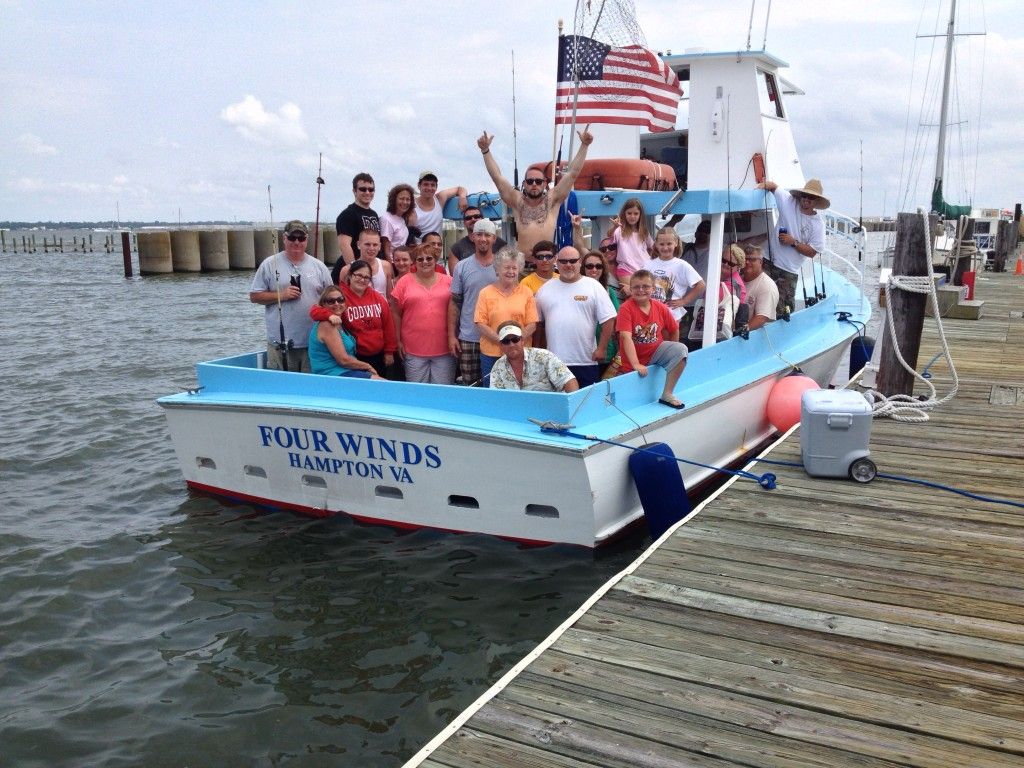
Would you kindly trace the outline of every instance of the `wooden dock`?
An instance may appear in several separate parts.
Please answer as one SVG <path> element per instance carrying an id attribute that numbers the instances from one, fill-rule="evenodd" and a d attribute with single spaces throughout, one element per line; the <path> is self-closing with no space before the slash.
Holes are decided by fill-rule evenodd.
<path id="1" fill-rule="evenodd" d="M 470 766 L 758 767 L 921 766 L 1024 766 L 1024 509 L 879 478 L 869 485 L 807 477 L 801 468 L 757 465 L 756 472 L 775 471 L 779 488 L 768 493 L 747 480 L 732 483 L 604 588 L 557 632 L 406 765 L 454 768 Z M 945 483 L 982 495 L 1024 501 L 1024 277 L 979 274 L 978 291 L 987 309 L 981 321 L 949 320 L 945 327 L 960 378 L 960 396 L 921 425 L 874 420 L 871 452 L 881 472 Z M 793 435 L 770 450 L 766 458 L 799 461 L 799 436 Z M 920 358 L 926 363 L 939 348 L 934 333 L 925 333 Z M 941 395 L 949 379 L 945 365 L 931 367 Z"/>

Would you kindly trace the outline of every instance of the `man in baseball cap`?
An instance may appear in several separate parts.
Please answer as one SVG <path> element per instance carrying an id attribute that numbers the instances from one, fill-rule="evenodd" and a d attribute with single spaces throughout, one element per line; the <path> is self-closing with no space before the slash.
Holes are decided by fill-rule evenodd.
<path id="1" fill-rule="evenodd" d="M 266 367 L 275 370 L 311 372 L 307 351 L 309 333 L 313 322 L 309 316 L 309 308 L 317 303 L 322 290 L 333 283 L 330 272 L 323 263 L 305 252 L 309 233 L 307 225 L 302 220 L 291 220 L 284 226 L 284 250 L 263 261 L 257 270 L 249 294 L 250 301 L 264 306 L 267 338 L 267 352 Z"/>

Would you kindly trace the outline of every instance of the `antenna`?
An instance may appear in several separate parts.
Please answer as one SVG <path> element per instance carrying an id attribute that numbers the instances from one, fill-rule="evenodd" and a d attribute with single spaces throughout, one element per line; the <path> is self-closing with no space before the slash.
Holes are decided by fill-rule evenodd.
<path id="1" fill-rule="evenodd" d="M 751 7 L 750 16 L 748 24 L 748 34 L 746 44 L 746 50 L 750 52 L 751 46 L 751 42 L 752 28 L 755 9 L 756 4 L 756 0 L 751 0 Z"/>
<path id="2" fill-rule="evenodd" d="M 768 27 L 771 9 L 771 0 L 769 0 L 766 13 L 765 20 L 764 34 L 762 44 L 762 50 L 766 50 L 766 44 Z"/>
<path id="3" fill-rule="evenodd" d="M 512 95 L 513 117 L 513 137 L 514 159 L 514 187 L 519 188 L 519 173 L 517 155 L 517 131 L 516 108 L 515 71 L 515 63 L 514 48 L 511 52 L 512 60 Z"/>

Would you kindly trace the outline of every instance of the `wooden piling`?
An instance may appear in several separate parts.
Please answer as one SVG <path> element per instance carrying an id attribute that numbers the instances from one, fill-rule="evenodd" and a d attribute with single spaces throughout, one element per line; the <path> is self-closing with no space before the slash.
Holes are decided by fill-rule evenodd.
<path id="1" fill-rule="evenodd" d="M 955 263 L 952 278 L 952 285 L 963 286 L 963 273 L 972 269 L 973 254 L 963 255 L 965 248 L 973 251 L 974 247 L 973 235 L 975 226 L 975 220 L 962 215 L 958 227 L 958 233 L 959 237 L 957 245 L 958 256 Z"/>
<path id="2" fill-rule="evenodd" d="M 877 390 L 885 396 L 897 394 L 913 395 L 914 376 L 903 368 L 896 356 L 892 338 L 895 338 L 903 358 L 910 367 L 916 370 L 927 297 L 923 294 L 894 289 L 890 297 L 892 303 L 891 310 L 894 328 L 890 328 L 887 321 L 883 334 L 877 386 Z M 893 264 L 893 276 L 924 276 L 928 275 L 927 262 L 928 254 L 926 238 L 931 233 L 924 230 L 920 215 L 913 213 L 899 213 L 897 219 L 897 231 Z"/>
<path id="3" fill-rule="evenodd" d="M 6 233 L 4 230 L 0 230 L 0 252 L 6 252 Z"/>
<path id="4" fill-rule="evenodd" d="M 133 275 L 133 270 L 131 258 L 131 236 L 129 232 L 121 232 L 122 243 L 123 265 L 125 278 L 131 278 Z"/>
<path id="5" fill-rule="evenodd" d="M 995 252 L 993 271 L 998 272 L 1002 272 L 1006 270 L 1006 262 L 1012 250 L 1011 241 L 1014 247 L 1016 244 L 1016 229 L 1012 222 L 999 221 L 997 225 Z"/>

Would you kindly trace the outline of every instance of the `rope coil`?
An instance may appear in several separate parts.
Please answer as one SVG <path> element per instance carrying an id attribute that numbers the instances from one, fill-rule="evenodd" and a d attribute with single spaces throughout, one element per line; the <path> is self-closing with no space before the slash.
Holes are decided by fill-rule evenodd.
<path id="1" fill-rule="evenodd" d="M 903 394 L 885 396 L 873 389 L 867 390 L 864 394 L 873 400 L 872 409 L 874 417 L 882 417 L 904 422 L 923 422 L 929 420 L 928 411 L 948 402 L 956 396 L 959 386 L 959 380 L 942 324 L 935 286 L 933 264 L 933 254 L 928 215 L 923 209 L 919 209 L 925 231 L 927 276 L 891 275 L 885 285 L 886 311 L 890 340 L 897 359 L 903 368 L 917 380 L 925 384 L 929 392 L 928 397 L 922 400 Z M 893 288 L 912 293 L 926 294 L 931 303 L 941 347 L 940 356 L 944 357 L 952 375 L 951 391 L 941 398 L 937 398 L 937 391 L 930 378 L 919 373 L 906 362 L 896 339 L 892 297 Z"/>

